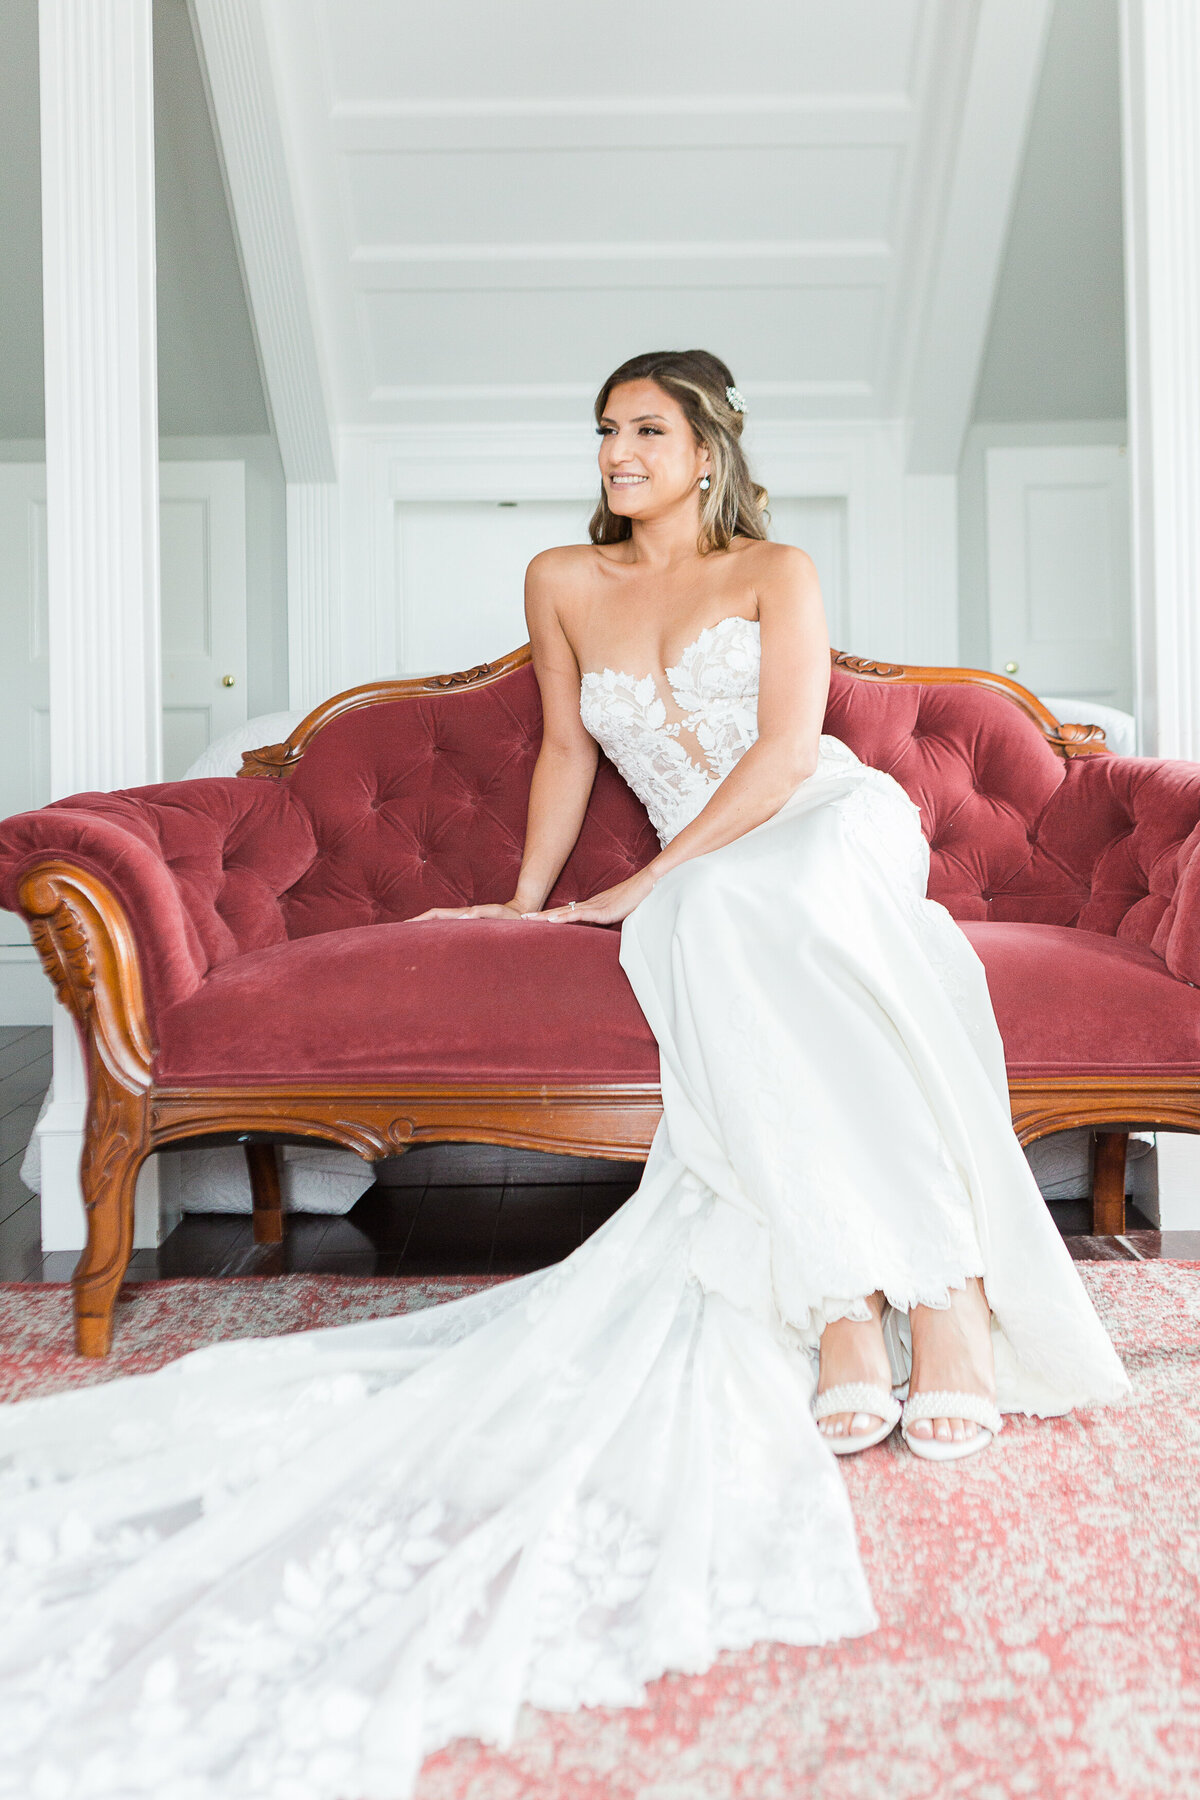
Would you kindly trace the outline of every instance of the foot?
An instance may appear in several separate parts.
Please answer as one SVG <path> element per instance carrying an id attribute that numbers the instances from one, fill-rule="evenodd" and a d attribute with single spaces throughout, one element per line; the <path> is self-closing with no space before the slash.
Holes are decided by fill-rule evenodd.
<path id="1" fill-rule="evenodd" d="M 868 1383 L 891 1393 L 892 1375 L 882 1333 L 881 1321 L 884 1297 L 881 1292 L 867 1298 L 872 1317 L 867 1323 L 844 1319 L 830 1322 L 821 1334 L 818 1394 L 847 1383 Z M 818 1422 L 818 1430 L 827 1437 L 867 1436 L 882 1424 L 882 1415 L 857 1412 L 832 1414 Z"/>
<path id="2" fill-rule="evenodd" d="M 949 1308 L 913 1307 L 909 1314 L 913 1359 L 909 1393 L 966 1392 L 995 1400 L 995 1379 L 991 1337 L 991 1313 L 981 1279 L 969 1278 L 964 1291 L 951 1290 Z M 939 1417 L 914 1421 L 907 1429 L 909 1437 L 961 1443 L 978 1435 L 982 1428 L 973 1420 Z"/>

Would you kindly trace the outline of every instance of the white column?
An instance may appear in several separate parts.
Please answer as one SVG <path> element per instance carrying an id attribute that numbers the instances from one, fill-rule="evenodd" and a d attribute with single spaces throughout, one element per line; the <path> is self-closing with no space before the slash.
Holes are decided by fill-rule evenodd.
<path id="1" fill-rule="evenodd" d="M 340 592 L 340 494 L 336 482 L 287 482 L 289 706 L 308 710 L 340 691 L 343 656 Z"/>
<path id="2" fill-rule="evenodd" d="M 39 6 L 50 668 L 51 783 L 54 795 L 151 783 L 161 774 L 154 164 L 151 0 L 42 0 Z M 54 1103 L 42 1128 L 43 1242 L 47 1249 L 76 1248 L 84 1242 L 78 1171 L 85 1094 L 74 1027 L 60 1011 L 54 1030 Z M 139 1188 L 139 1241 L 157 1242 L 157 1194 L 153 1177 Z"/>
<path id="3" fill-rule="evenodd" d="M 1152 754 L 1200 759 L 1200 9 L 1194 0 L 1122 0 L 1122 86 L 1127 338 L 1137 701 L 1143 750 Z"/>
<path id="4" fill-rule="evenodd" d="M 1122 0 L 1123 169 L 1136 691 L 1140 747 L 1144 753 L 1200 760 L 1200 9 L 1195 0 Z M 1158 1133 L 1159 1220 L 1164 1229 L 1200 1228 L 1200 1137 Z"/>

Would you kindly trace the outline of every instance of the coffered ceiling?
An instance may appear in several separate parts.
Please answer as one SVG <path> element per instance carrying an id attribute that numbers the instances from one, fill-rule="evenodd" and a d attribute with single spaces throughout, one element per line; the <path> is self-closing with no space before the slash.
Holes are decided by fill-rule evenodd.
<path id="1" fill-rule="evenodd" d="M 327 428 L 576 417 L 610 367 L 643 348 L 703 344 L 726 357 L 760 417 L 909 419 L 913 467 L 954 468 L 971 403 L 1041 54 L 1049 0 L 691 0 L 650 0 L 614 11 L 580 0 L 194 0 L 256 315 L 270 384 L 318 380 Z M 279 192 L 263 199 L 270 172 L 253 135 L 271 131 Z"/>

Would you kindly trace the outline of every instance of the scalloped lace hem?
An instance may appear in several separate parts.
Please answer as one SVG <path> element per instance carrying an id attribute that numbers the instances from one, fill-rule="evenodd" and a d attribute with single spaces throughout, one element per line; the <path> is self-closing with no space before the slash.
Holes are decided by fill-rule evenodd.
<path id="1" fill-rule="evenodd" d="M 789 1332 L 807 1348 L 817 1350 L 822 1332 L 828 1324 L 845 1319 L 868 1324 L 873 1315 L 867 1298 L 876 1292 L 883 1292 L 886 1302 L 897 1311 L 907 1314 L 916 1306 L 925 1306 L 937 1310 L 949 1310 L 952 1292 L 965 1292 L 967 1281 L 976 1278 L 986 1281 L 986 1270 L 980 1266 L 973 1266 L 947 1274 L 943 1279 L 918 1281 L 910 1275 L 904 1285 L 882 1277 L 862 1293 L 853 1297 L 825 1296 L 798 1315 L 793 1307 L 785 1317 Z"/>

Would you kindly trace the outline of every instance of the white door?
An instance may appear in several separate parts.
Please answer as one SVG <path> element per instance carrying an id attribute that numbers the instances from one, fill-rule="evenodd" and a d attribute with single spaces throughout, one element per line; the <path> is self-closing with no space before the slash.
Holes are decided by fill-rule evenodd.
<path id="1" fill-rule="evenodd" d="M 527 641 L 523 604 L 524 571 L 531 558 L 545 548 L 587 541 L 587 526 L 595 501 L 403 502 L 395 508 L 397 591 L 397 667 L 406 674 L 450 672 L 502 655 Z"/>
<path id="2" fill-rule="evenodd" d="M 523 608 L 523 572 L 533 556 L 549 546 L 587 542 L 587 525 L 595 501 L 455 502 L 405 502 L 396 505 L 397 667 L 408 674 L 449 672 L 500 655 L 527 639 Z M 845 584 L 845 502 L 840 499 L 782 498 L 771 502 L 770 536 L 805 547 L 817 563 L 835 644 L 840 630 Z"/>
<path id="3" fill-rule="evenodd" d="M 245 477 L 242 462 L 167 462 L 160 466 L 160 526 L 162 597 L 164 779 L 178 779 L 209 743 L 244 722 L 247 716 Z"/>
<path id="4" fill-rule="evenodd" d="M 791 544 L 805 550 L 814 561 L 821 587 L 831 642 L 835 648 L 845 649 L 846 530 L 847 512 L 845 498 L 801 497 L 771 497 L 769 505 L 769 535 L 773 541 Z"/>
<path id="5" fill-rule="evenodd" d="M 160 474 L 165 778 L 177 779 L 210 740 L 242 723 L 246 716 L 246 583 L 244 465 L 239 462 L 162 464 Z M 0 464 L 0 818 L 48 803 L 50 797 L 49 768 L 45 472 L 43 464 Z M 36 1023 L 26 1015 L 34 993 L 25 964 L 35 961 L 23 920 L 0 909 L 0 1023 Z"/>
<path id="6" fill-rule="evenodd" d="M 1133 661 L 1127 457 L 1114 444 L 989 449 L 986 466 L 990 643 L 992 668 L 1009 673 L 1034 693 L 1090 700 L 1129 710 L 1133 702 Z"/>

